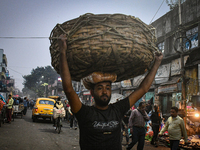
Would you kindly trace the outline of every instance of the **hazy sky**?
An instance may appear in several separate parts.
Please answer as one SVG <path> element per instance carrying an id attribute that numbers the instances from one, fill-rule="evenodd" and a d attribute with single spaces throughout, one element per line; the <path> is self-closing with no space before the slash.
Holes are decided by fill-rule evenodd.
<path id="1" fill-rule="evenodd" d="M 25 75 L 31 74 L 32 69 L 46 66 L 51 65 L 51 58 L 49 49 L 50 43 L 48 39 L 52 30 L 55 26 L 58 23 L 62 24 L 64 22 L 78 17 L 86 13 L 101 14 L 108 14 L 119 13 L 127 15 L 131 15 L 139 18 L 148 25 L 156 13 L 154 21 L 162 16 L 168 12 L 169 8 L 164 0 L 164 2 L 162 5 L 163 0 L 0 0 L 0 49 L 4 49 L 4 54 L 6 54 L 8 63 L 7 69 L 9 70 L 11 77 L 15 79 L 15 84 L 17 88 L 22 89 L 23 87 L 23 80 L 22 76 Z M 5 37 L 15 37 L 13 38 L 3 38 Z M 158 12 L 156 15 L 157 10 Z"/>

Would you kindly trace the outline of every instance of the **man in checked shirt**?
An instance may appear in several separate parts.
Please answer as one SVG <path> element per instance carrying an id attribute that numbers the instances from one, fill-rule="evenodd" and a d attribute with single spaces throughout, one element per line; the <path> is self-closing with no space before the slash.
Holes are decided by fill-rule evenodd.
<path id="1" fill-rule="evenodd" d="M 130 131 L 132 134 L 132 142 L 127 146 L 127 150 L 130 150 L 138 141 L 137 150 L 143 150 L 145 139 L 146 130 L 145 129 L 145 122 L 149 120 L 150 119 L 147 114 L 145 110 L 146 105 L 143 101 L 139 103 L 139 107 L 138 109 L 134 109 L 131 114 L 129 120 L 129 126 L 131 131 Z"/>

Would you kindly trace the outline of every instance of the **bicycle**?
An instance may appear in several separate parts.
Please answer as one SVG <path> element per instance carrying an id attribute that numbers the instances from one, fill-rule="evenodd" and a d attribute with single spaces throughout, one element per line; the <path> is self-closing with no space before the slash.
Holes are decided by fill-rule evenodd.
<path id="1" fill-rule="evenodd" d="M 60 134 L 62 125 L 62 121 L 61 117 L 58 117 L 56 120 L 56 129 L 55 129 L 58 133 L 59 134 Z"/>

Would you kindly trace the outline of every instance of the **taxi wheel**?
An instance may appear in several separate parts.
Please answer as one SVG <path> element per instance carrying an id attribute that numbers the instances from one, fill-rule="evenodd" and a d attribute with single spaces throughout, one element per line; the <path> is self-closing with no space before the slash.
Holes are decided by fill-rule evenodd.
<path id="1" fill-rule="evenodd" d="M 35 122 L 36 122 L 37 118 L 36 116 L 32 116 L 32 121 Z"/>

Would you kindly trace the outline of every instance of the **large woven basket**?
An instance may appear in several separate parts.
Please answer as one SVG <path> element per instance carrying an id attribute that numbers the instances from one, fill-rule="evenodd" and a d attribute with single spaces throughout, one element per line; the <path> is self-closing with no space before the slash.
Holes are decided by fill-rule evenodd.
<path id="1" fill-rule="evenodd" d="M 155 36 L 155 31 L 153 27 L 145 24 L 139 19 L 132 16 L 128 16 L 123 14 L 100 14 L 96 15 L 87 13 L 75 19 L 65 22 L 62 24 L 57 24 L 52 31 L 49 38 L 51 44 L 50 49 L 52 64 L 55 70 L 59 73 L 59 49 L 57 40 L 61 34 L 66 34 L 68 38 L 68 50 L 66 51 L 68 58 L 68 63 L 70 71 L 72 78 L 72 80 L 77 81 L 90 74 L 93 72 L 98 72 L 111 73 L 115 72 L 117 75 L 117 81 L 126 80 L 145 73 L 145 72 L 151 65 L 154 60 L 154 53 L 157 49 L 154 44 L 156 39 Z"/>

